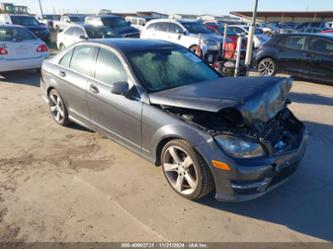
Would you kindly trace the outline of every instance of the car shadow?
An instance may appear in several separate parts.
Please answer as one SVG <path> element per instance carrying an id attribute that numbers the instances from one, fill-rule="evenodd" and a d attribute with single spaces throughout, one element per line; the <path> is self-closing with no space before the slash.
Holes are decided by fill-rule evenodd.
<path id="1" fill-rule="evenodd" d="M 333 98 L 328 97 L 319 95 L 317 94 L 310 94 L 294 92 L 291 92 L 288 96 L 291 101 L 299 103 L 311 104 L 320 105 L 324 105 L 333 106 Z"/>
<path id="2" fill-rule="evenodd" d="M 199 201 L 200 204 L 209 206 L 213 208 L 270 222 L 286 226 L 291 229 L 304 234 L 326 240 L 333 241 L 333 175 L 332 164 L 333 156 L 332 152 L 333 142 L 333 126 L 310 122 L 305 122 L 306 126 L 310 129 L 312 133 L 306 153 L 296 173 L 284 184 L 275 190 L 260 198 L 251 201 L 240 203 L 227 203 L 217 202 L 212 194 Z"/>
<path id="3" fill-rule="evenodd" d="M 40 83 L 40 74 L 39 70 L 23 70 L 21 71 L 16 71 L 10 72 L 0 73 L 0 84 L 2 80 L 3 81 L 10 83 L 17 84 L 23 84 L 32 86 L 39 87 Z"/>

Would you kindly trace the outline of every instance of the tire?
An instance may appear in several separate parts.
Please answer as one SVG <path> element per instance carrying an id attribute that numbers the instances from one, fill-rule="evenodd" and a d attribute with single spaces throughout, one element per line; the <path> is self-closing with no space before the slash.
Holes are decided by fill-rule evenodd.
<path id="1" fill-rule="evenodd" d="M 189 49 L 192 53 L 193 53 L 197 55 L 198 57 L 202 58 L 203 56 L 202 50 L 196 45 L 191 46 Z"/>
<path id="2" fill-rule="evenodd" d="M 59 93 L 54 89 L 52 89 L 49 93 L 48 97 L 49 103 L 49 111 L 54 121 L 58 124 L 62 126 L 67 126 L 70 122 L 68 118 L 68 114 L 67 109 Z"/>
<path id="3" fill-rule="evenodd" d="M 276 73 L 276 65 L 273 59 L 271 58 L 268 57 L 264 58 L 259 61 L 257 69 L 258 69 L 258 73 L 262 76 L 274 76 Z"/>
<path id="4" fill-rule="evenodd" d="M 214 188 L 214 181 L 212 176 L 210 170 L 203 159 L 187 141 L 179 139 L 169 141 L 163 148 L 161 155 L 162 168 L 165 177 L 172 189 L 181 196 L 190 200 L 197 200 L 211 192 Z"/>

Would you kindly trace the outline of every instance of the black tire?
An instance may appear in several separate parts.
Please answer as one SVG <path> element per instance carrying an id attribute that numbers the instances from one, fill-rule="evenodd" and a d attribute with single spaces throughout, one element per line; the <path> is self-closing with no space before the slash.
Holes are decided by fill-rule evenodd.
<path id="1" fill-rule="evenodd" d="M 54 89 L 53 89 L 49 92 L 48 96 L 49 104 L 49 111 L 51 116 L 56 123 L 62 126 L 66 126 L 71 123 L 70 122 L 68 118 L 68 112 L 63 100 L 58 92 Z M 61 116 L 59 119 L 59 115 Z"/>
<path id="2" fill-rule="evenodd" d="M 173 190 L 181 196 L 190 200 L 197 200 L 210 193 L 214 188 L 214 181 L 209 168 L 201 156 L 187 141 L 179 139 L 175 139 L 167 143 L 163 148 L 161 154 L 161 160 L 163 172 L 166 179 Z M 179 148 L 185 152 L 185 156 L 190 156 L 192 160 L 191 169 L 192 167 L 192 175 L 195 169 L 197 176 L 197 184 L 195 188 L 192 193 L 186 194 L 177 190 L 174 185 L 176 183 L 172 183 L 169 175 L 170 171 L 166 171 L 165 165 L 169 164 L 166 159 L 168 155 L 167 155 L 169 148 Z M 179 171 L 174 172 L 178 181 L 178 174 L 180 175 Z M 186 185 L 187 181 L 184 174 L 183 178 L 186 181 L 182 180 Z M 184 190 L 187 191 L 187 189 Z"/>
<path id="3" fill-rule="evenodd" d="M 265 76 L 269 77 L 270 76 L 274 76 L 276 73 L 277 69 L 275 61 L 271 58 L 270 57 L 266 57 L 262 59 L 261 59 L 258 64 L 257 68 L 258 72 L 261 76 Z"/>

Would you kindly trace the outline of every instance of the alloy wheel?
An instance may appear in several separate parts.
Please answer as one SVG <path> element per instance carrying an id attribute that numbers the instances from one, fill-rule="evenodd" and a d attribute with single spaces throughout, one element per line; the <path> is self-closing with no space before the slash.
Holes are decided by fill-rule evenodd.
<path id="1" fill-rule="evenodd" d="M 259 63 L 258 68 L 259 74 L 262 76 L 273 76 L 275 73 L 275 65 L 272 59 L 268 58 L 265 58 L 267 59 L 264 59 Z"/>
<path id="2" fill-rule="evenodd" d="M 177 146 L 170 146 L 164 153 L 163 165 L 163 169 L 165 173 L 167 179 L 171 185 L 175 190 L 181 194 L 186 195 L 190 195 L 195 192 L 198 186 L 199 179 L 198 178 L 198 173 L 195 166 L 193 161 L 189 154 L 181 148 Z"/>
<path id="3" fill-rule="evenodd" d="M 49 98 L 50 112 L 52 116 L 57 123 L 62 124 L 64 121 L 66 117 L 65 116 L 65 108 L 63 102 L 61 98 L 55 91 L 51 91 Z"/>

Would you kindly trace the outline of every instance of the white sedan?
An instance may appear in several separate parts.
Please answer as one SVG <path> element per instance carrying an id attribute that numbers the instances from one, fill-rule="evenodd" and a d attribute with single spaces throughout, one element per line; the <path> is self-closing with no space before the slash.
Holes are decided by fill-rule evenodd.
<path id="1" fill-rule="evenodd" d="M 0 25 L 0 72 L 31 69 L 39 69 L 44 59 L 48 58 L 48 48 L 46 44 L 35 36 L 35 35 L 25 28 L 20 26 L 14 25 Z"/>

